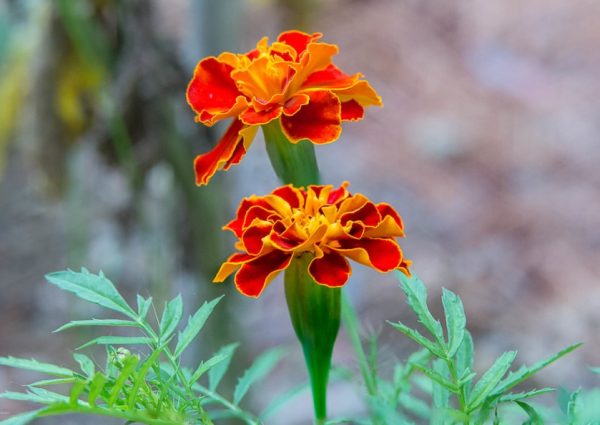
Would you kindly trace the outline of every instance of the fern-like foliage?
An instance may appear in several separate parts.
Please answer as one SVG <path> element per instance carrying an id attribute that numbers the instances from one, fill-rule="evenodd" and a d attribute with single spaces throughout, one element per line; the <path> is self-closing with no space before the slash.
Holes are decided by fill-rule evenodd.
<path id="1" fill-rule="evenodd" d="M 180 295 L 165 304 L 159 323 L 153 326 L 147 318 L 149 312 L 154 309 L 152 300 L 138 295 L 136 308 L 127 303 L 110 280 L 101 273 L 96 275 L 84 269 L 80 272 L 66 271 L 46 275 L 48 282 L 62 289 L 73 293 L 79 298 L 120 314 L 124 318 L 114 319 L 89 319 L 72 321 L 59 328 L 56 332 L 78 327 L 126 327 L 135 330 L 136 336 L 100 336 L 85 343 L 79 349 L 100 345 L 106 347 L 106 361 L 101 369 L 88 355 L 77 352 L 72 356 L 78 365 L 77 370 L 29 359 L 0 357 L 0 365 L 43 373 L 48 378 L 26 385 L 26 392 L 3 392 L 1 398 L 31 402 L 42 405 L 40 409 L 1 420 L 0 425 L 24 425 L 40 417 L 74 413 L 98 415 L 122 419 L 127 423 L 139 423 L 151 425 L 177 425 L 212 424 L 215 418 L 236 417 L 248 424 L 260 424 L 262 419 L 240 407 L 240 403 L 252 385 L 269 373 L 282 357 L 282 349 L 273 349 L 261 355 L 239 380 L 231 400 L 217 391 L 238 345 L 231 344 L 218 350 L 215 355 L 191 368 L 182 367 L 181 356 L 199 334 L 221 297 L 205 303 L 187 319 L 185 326 L 180 326 L 183 316 L 183 303 Z M 69 389 L 66 391 L 53 391 L 57 387 Z"/>
<path id="2" fill-rule="evenodd" d="M 578 348 L 582 344 L 575 344 L 531 366 L 523 366 L 515 371 L 509 371 L 516 357 L 516 351 L 505 352 L 480 376 L 473 370 L 474 352 L 473 340 L 466 327 L 467 322 L 462 302 L 457 295 L 446 289 L 441 293 L 445 319 L 445 327 L 428 309 L 426 288 L 420 279 L 398 274 L 407 303 L 426 332 L 419 331 L 399 322 L 389 324 L 420 346 L 420 350 L 411 355 L 405 363 L 396 363 L 392 379 L 380 376 L 378 368 L 376 341 L 371 342 L 368 354 L 360 339 L 360 330 L 356 317 L 347 302 L 343 309 L 344 322 L 356 352 L 363 380 L 365 384 L 371 417 L 353 421 L 357 423 L 379 425 L 420 423 L 434 425 L 453 425 L 457 424 L 474 425 L 515 423 L 504 417 L 500 407 L 511 404 L 519 408 L 528 418 L 526 424 L 544 424 L 541 413 L 528 401 L 532 398 L 555 390 L 551 388 L 534 389 L 522 392 L 513 392 L 514 388 L 530 378 L 545 367 Z M 573 416 L 573 406 L 567 414 Z M 507 415 L 512 414 L 508 408 Z"/>

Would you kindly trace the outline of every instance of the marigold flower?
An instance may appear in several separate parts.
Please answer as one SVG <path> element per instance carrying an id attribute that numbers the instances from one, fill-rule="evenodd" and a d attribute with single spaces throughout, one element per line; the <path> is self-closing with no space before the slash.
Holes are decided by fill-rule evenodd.
<path id="1" fill-rule="evenodd" d="M 330 143 L 336 140 L 341 132 L 341 121 L 363 119 L 365 106 L 381 105 L 381 99 L 366 80 L 361 80 L 361 74 L 348 75 L 332 64 L 332 57 L 339 52 L 336 45 L 318 42 L 323 34 L 315 33 L 311 35 L 298 31 L 289 31 L 280 34 L 276 41 L 269 45 L 266 37 L 259 41 L 255 49 L 245 54 L 223 53 L 216 57 L 207 57 L 199 62 L 187 90 L 187 102 L 197 114 L 195 120 L 209 126 L 223 119 L 234 118 L 232 122 L 222 138 L 213 150 L 196 158 L 195 163 L 197 185 L 207 184 L 216 171 L 240 162 L 250 146 L 258 127 L 279 118 L 283 132 L 293 144 L 306 139 L 316 144 Z"/>
<path id="2" fill-rule="evenodd" d="M 294 256 L 310 253 L 314 256 L 307 270 L 316 283 L 330 287 L 339 287 L 345 284 L 352 272 L 346 257 L 382 272 L 398 269 L 408 275 L 410 262 L 404 259 L 402 251 L 395 238 L 404 236 L 402 219 L 390 205 L 385 203 L 375 204 L 361 194 L 352 195 L 347 190 L 348 183 L 344 182 L 338 189 L 331 186 L 309 186 L 306 190 L 289 185 L 278 188 L 269 195 L 260 197 L 255 195 L 244 199 L 238 209 L 236 218 L 223 228 L 232 231 L 239 239 L 235 246 L 240 252 L 231 255 L 218 272 L 213 281 L 222 282 L 236 270 L 235 283 L 239 291 L 247 296 L 258 297 L 273 278 L 288 267 Z"/>

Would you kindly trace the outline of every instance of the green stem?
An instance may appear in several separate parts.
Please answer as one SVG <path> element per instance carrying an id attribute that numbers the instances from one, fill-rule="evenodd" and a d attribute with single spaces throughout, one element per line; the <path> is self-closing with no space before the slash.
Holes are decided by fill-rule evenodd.
<path id="1" fill-rule="evenodd" d="M 327 416 L 327 387 L 333 349 L 339 328 L 341 311 L 341 289 L 328 287 L 316 284 L 306 270 L 314 255 L 306 253 L 294 259 L 286 270 L 284 279 L 286 299 L 292 324 L 302 347 L 310 378 L 316 424 L 324 424 Z"/>
<path id="2" fill-rule="evenodd" d="M 295 143 L 290 142 L 281 129 L 281 125 L 279 120 L 274 120 L 269 123 L 262 126 L 266 147 L 273 169 L 281 181 L 285 184 L 292 184 L 298 187 L 310 185 L 319 184 L 320 180 L 319 171 L 313 144 L 306 140 Z"/>

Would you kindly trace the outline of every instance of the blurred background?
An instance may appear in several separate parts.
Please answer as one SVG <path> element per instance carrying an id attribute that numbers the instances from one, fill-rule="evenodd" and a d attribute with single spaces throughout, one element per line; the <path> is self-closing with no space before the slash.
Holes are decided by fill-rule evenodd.
<path id="1" fill-rule="evenodd" d="M 72 365 L 67 347 L 77 347 L 89 333 L 49 334 L 66 321 L 95 315 L 86 305 L 44 283 L 43 274 L 68 267 L 103 270 L 131 300 L 136 292 L 154 297 L 159 303 L 181 291 L 191 310 L 202 301 L 226 293 L 195 352 L 207 356 L 225 342 L 242 342 L 233 366 L 240 374 L 258 353 L 277 344 L 288 347 L 290 356 L 247 401 L 256 412 L 276 395 L 306 380 L 302 359 L 289 325 L 280 281 L 275 281 L 259 300 L 244 298 L 229 284 L 216 286 L 210 282 L 221 261 L 233 250 L 233 239 L 219 228 L 232 217 L 241 196 L 267 193 L 278 184 L 259 137 L 242 164 L 216 176 L 207 188 L 194 186 L 193 156 L 210 149 L 224 129 L 195 125 L 184 91 L 199 58 L 224 51 L 249 51 L 264 34 L 274 39 L 280 31 L 292 28 L 324 32 L 324 41 L 341 46 L 336 64 L 347 72 L 362 72 L 384 99 L 384 109 L 369 109 L 363 122 L 346 124 L 340 141 L 317 149 L 324 182 L 336 184 L 349 179 L 351 190 L 394 205 L 406 220 L 407 238 L 402 243 L 406 256 L 414 261 L 413 271 L 427 283 L 436 310 L 442 285 L 462 296 L 478 351 L 477 363 L 482 369 L 504 350 L 518 348 L 520 362 L 533 362 L 576 341 L 586 343 L 575 354 L 541 374 L 537 384 L 573 388 L 600 384 L 585 368 L 600 365 L 600 50 L 600 3 L 592 0 L 450 0 L 442 2 L 433 0 L 120 0 L 0 0 L 0 356 L 13 355 Z M 396 358 L 403 360 L 414 347 L 389 329 L 384 320 L 412 321 L 394 277 L 357 267 L 347 288 L 368 332 L 380 334 L 384 367 Z M 337 380 L 330 389 L 331 414 L 351 416 L 363 409 L 356 387 Z M 271 424 L 307 424 L 311 414 L 309 393 L 305 391 Z M 0 390 L 18 390 L 30 376 L 1 368 Z M 342 333 L 335 354 L 336 363 L 354 368 L 351 347 Z M 28 407 L 0 400 L 0 418 Z M 39 423 L 80 423 L 76 418 L 39 421 Z"/>

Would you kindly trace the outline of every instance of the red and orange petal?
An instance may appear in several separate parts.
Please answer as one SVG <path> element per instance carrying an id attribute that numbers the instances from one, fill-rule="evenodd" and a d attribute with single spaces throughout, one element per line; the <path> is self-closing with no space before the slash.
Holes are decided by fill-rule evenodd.
<path id="1" fill-rule="evenodd" d="M 281 120 L 281 126 L 284 133 L 292 143 L 296 143 L 302 140 L 307 139 L 317 144 L 323 144 L 330 143 L 338 139 L 341 132 L 341 107 L 339 99 L 329 91 L 319 91 L 310 93 L 310 101 L 299 109 L 293 116 L 282 115 Z"/>
<path id="2" fill-rule="evenodd" d="M 233 69 L 229 64 L 221 63 L 217 58 L 209 57 L 198 63 L 194 72 L 194 75 L 188 86 L 186 95 L 188 103 L 193 110 L 198 114 L 196 119 L 207 125 L 212 125 L 216 120 L 214 119 L 215 115 L 219 115 L 220 119 L 237 114 L 235 106 L 239 107 L 243 105 L 238 104 L 238 97 L 242 95 L 237 88 L 235 81 L 231 78 L 230 74 Z M 239 102 L 244 102 L 241 98 Z"/>
<path id="3" fill-rule="evenodd" d="M 342 287 L 347 281 L 351 273 L 351 268 L 347 260 L 341 255 L 333 251 L 325 252 L 323 256 L 319 258 L 314 258 L 310 263 L 308 271 L 309 273 L 316 283 L 330 287 Z"/>
<path id="4" fill-rule="evenodd" d="M 229 169 L 231 165 L 239 163 L 245 154 L 255 135 L 256 128 L 250 127 L 246 127 L 241 121 L 236 119 L 231 124 L 215 148 L 207 153 L 200 155 L 195 158 L 194 165 L 197 185 L 206 185 L 212 176 L 220 169 Z"/>
<path id="5" fill-rule="evenodd" d="M 293 254 L 279 251 L 272 251 L 271 253 L 258 257 L 248 262 L 242 264 L 235 276 L 234 281 L 237 288 L 242 294 L 252 297 L 259 297 L 262 292 L 271 281 L 282 271 L 288 267 L 293 257 Z"/>

